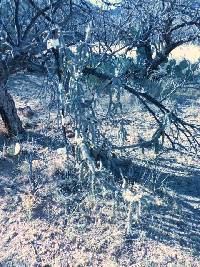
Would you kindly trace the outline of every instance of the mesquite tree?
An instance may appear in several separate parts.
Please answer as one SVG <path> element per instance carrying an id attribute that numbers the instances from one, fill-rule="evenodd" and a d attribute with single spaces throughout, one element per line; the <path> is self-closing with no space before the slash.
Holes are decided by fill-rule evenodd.
<path id="1" fill-rule="evenodd" d="M 193 41 L 198 40 L 200 36 L 200 5 L 192 0 L 171 0 L 167 1 L 157 0 L 139 0 L 137 1 L 123 0 L 114 11 L 107 11 L 101 14 L 98 19 L 97 26 L 103 28 L 102 32 L 98 34 L 99 39 L 104 42 L 106 49 L 113 52 L 116 44 L 116 49 L 118 49 L 120 44 L 125 48 L 127 52 L 137 48 L 138 58 L 143 76 L 145 73 L 149 75 L 160 66 L 161 63 L 166 62 L 170 52 L 180 45 Z"/>
<path id="2" fill-rule="evenodd" d="M 169 53 L 178 46 L 186 42 L 198 39 L 199 31 L 199 10 L 190 5 L 190 1 L 174 1 L 148 0 L 148 7 L 145 1 L 123 1 L 113 10 L 102 10 L 95 8 L 86 1 L 58 1 L 48 4 L 44 1 L 31 1 L 24 2 L 16 1 L 1 1 L 2 18 L 1 23 L 3 44 L 1 63 L 1 90 L 0 111 L 3 119 L 10 131 L 16 134 L 23 130 L 12 101 L 8 97 L 5 84 L 9 74 L 17 72 L 22 67 L 43 70 L 48 69 L 48 62 L 54 62 L 55 68 L 51 69 L 57 77 L 57 88 L 59 103 L 58 110 L 67 153 L 75 153 L 76 160 L 85 166 L 92 178 L 92 185 L 94 183 L 96 168 L 96 158 L 100 159 L 104 166 L 120 175 L 122 167 L 112 150 L 122 150 L 139 146 L 143 148 L 152 147 L 158 154 L 166 143 L 173 148 L 186 149 L 191 147 L 195 153 L 199 147 L 198 132 L 200 127 L 185 121 L 176 115 L 176 111 L 167 106 L 167 100 L 176 86 L 180 86 L 180 81 L 174 82 L 171 72 L 163 74 L 159 69 L 167 62 Z M 150 140 L 140 140 L 139 144 L 126 145 L 127 130 L 122 97 L 126 91 L 136 97 L 138 101 L 153 118 L 158 128 L 153 132 Z M 114 144 L 105 131 L 105 122 L 110 125 L 115 125 L 118 130 L 118 141 Z M 75 130 L 75 144 L 71 144 L 66 133 L 66 128 L 69 120 Z M 102 92 L 106 93 L 107 105 L 100 117 L 99 112 L 101 106 Z M 164 94 L 157 96 L 148 89 L 153 86 L 159 93 L 168 86 L 171 91 L 167 90 Z M 133 49 L 137 49 L 137 56 L 135 60 L 127 58 L 127 52 Z M 6 110 L 3 103 L 12 104 L 11 113 Z M 125 50 L 124 56 L 120 57 L 117 53 L 124 48 Z M 75 53 L 68 48 L 71 44 L 75 44 Z M 8 14 L 13 19 L 8 24 Z M 16 126 L 12 125 L 15 120 Z"/>
<path id="3" fill-rule="evenodd" d="M 82 38 L 82 28 L 87 21 L 89 12 L 89 6 L 85 5 L 85 1 L 80 1 L 80 5 L 76 0 L 76 4 L 72 1 L 62 1 L 58 0 L 50 3 L 44 0 L 36 1 L 29 0 L 25 1 L 13 0 L 4 0 L 0 2 L 0 114 L 9 132 L 15 135 L 23 131 L 21 123 L 16 111 L 14 103 L 11 96 L 8 94 L 6 85 L 9 75 L 16 73 L 23 70 L 39 71 L 44 73 L 46 69 L 45 63 L 49 58 L 46 41 L 48 34 L 57 24 L 62 30 L 66 32 L 65 39 L 66 46 L 72 44 L 74 44 Z M 80 14 L 77 19 L 76 13 Z"/>

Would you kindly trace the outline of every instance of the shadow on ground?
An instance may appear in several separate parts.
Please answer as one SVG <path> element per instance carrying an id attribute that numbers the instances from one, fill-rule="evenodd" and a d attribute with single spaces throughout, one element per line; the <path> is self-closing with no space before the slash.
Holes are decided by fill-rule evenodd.
<path id="1" fill-rule="evenodd" d="M 173 167 L 171 163 L 166 167 L 166 163 L 161 161 L 155 163 L 162 167 L 163 163 L 164 170 L 159 172 L 159 177 L 156 181 L 156 186 L 154 189 L 155 197 L 159 196 L 162 200 L 161 204 L 157 205 L 153 203 L 148 203 L 143 207 L 141 224 L 135 228 L 136 232 L 142 230 L 146 232 L 146 236 L 154 240 L 162 242 L 169 245 L 177 245 L 187 250 L 188 249 L 192 250 L 194 254 L 200 256 L 200 172 L 200 168 L 188 168 L 185 166 L 179 166 Z M 153 177 L 158 177 L 157 169 L 152 165 L 137 164 L 123 158 L 114 157 L 114 163 L 110 165 L 113 173 L 119 182 L 121 174 L 133 184 L 135 181 L 139 182 L 145 186 L 148 186 L 148 181 L 152 181 Z M 51 147 L 53 150 L 63 146 L 63 141 L 51 137 L 47 137 L 42 134 L 29 132 L 28 137 L 25 141 L 29 139 L 33 139 L 35 143 L 43 147 Z M 7 170 L 9 175 L 13 174 L 17 169 L 16 162 L 11 162 L 7 159 L 0 159 L 0 172 Z M 45 199 L 36 209 L 33 218 L 39 218 L 44 220 L 48 220 L 48 217 L 45 212 L 45 206 L 47 206 L 47 202 L 53 205 L 52 201 Z M 16 186 L 9 186 L 14 195 L 16 192 L 16 188 L 23 186 L 20 183 Z M 1 197 L 5 195 L 5 192 L 2 186 L 0 193 Z M 182 175 L 178 175 L 179 172 L 183 174 Z M 55 219 L 54 216 L 52 213 L 52 218 Z M 173 174 L 177 171 L 177 175 Z M 186 170 L 187 175 L 184 174 Z"/>
<path id="2" fill-rule="evenodd" d="M 161 205 L 155 205 L 150 203 L 148 208 L 144 208 L 144 216 L 143 221 L 139 227 L 146 231 L 147 236 L 155 240 L 172 245 L 177 245 L 186 249 L 191 249 L 196 254 L 200 255 L 200 172 L 200 168 L 196 167 L 188 167 L 181 164 L 177 165 L 170 162 L 166 162 L 162 159 L 158 160 L 150 165 L 132 162 L 131 160 L 114 156 L 113 161 L 110 165 L 111 170 L 115 176 L 118 182 L 122 179 L 121 175 L 127 178 L 131 183 L 140 182 L 146 186 L 152 186 L 152 181 L 155 185 L 154 191 L 156 196 L 158 196 L 163 200 Z M 54 149 L 58 148 L 60 144 L 51 140 L 51 138 L 46 139 Z M 46 142 L 46 140 L 41 141 L 42 136 L 38 135 L 39 142 Z M 158 173 L 158 165 L 159 167 L 159 176 Z"/>
<path id="3" fill-rule="evenodd" d="M 154 190 L 155 196 L 159 196 L 162 200 L 162 204 L 157 205 L 149 203 L 145 208 L 144 204 L 144 211 L 141 224 L 139 228 L 145 231 L 147 236 L 154 240 L 162 242 L 172 246 L 176 245 L 189 250 L 192 250 L 194 254 L 200 256 L 200 168 L 189 168 L 186 166 L 180 166 L 174 167 L 171 165 L 168 166 L 168 171 L 166 171 L 166 163 L 165 166 L 165 171 L 160 170 L 159 177 L 156 168 L 154 171 L 153 166 L 149 167 L 143 167 L 140 172 L 141 184 L 148 185 L 148 180 L 152 182 L 153 181 L 152 177 L 158 177 L 154 180 L 155 184 Z M 160 162 L 160 167 L 162 167 L 162 162 Z M 180 171 L 181 175 L 178 175 Z"/>

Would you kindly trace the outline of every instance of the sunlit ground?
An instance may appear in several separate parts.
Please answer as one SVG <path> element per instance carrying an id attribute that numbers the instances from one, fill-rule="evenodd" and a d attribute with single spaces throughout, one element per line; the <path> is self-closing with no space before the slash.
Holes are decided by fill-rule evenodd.
<path id="1" fill-rule="evenodd" d="M 192 44 L 186 44 L 178 47 L 171 52 L 169 56 L 169 59 L 174 59 L 178 61 L 180 61 L 184 59 L 188 60 L 192 63 L 198 62 L 198 61 L 200 58 L 200 46 Z M 117 53 L 118 55 L 122 55 L 125 53 L 125 49 L 119 50 L 120 48 L 120 46 L 119 45 L 111 47 L 112 51 L 118 51 Z M 135 58 L 136 56 L 136 49 L 130 50 L 127 54 L 128 57 Z M 99 45 L 98 47 L 98 44 L 93 46 L 93 50 L 98 53 Z M 71 48 L 74 53 L 76 51 L 76 47 L 72 46 Z"/>
<path id="2" fill-rule="evenodd" d="M 184 59 L 188 60 L 192 63 L 193 63 L 197 62 L 200 58 L 200 46 L 195 45 L 191 44 L 186 44 L 178 47 L 171 52 L 169 56 L 170 59 L 174 59 L 178 61 L 180 61 Z M 135 58 L 136 56 L 136 50 L 131 50 L 133 51 L 128 52 L 128 56 L 131 57 Z M 123 54 L 123 50 L 122 52 L 119 54 Z"/>
<path id="3" fill-rule="evenodd" d="M 184 58 L 188 60 L 193 63 L 198 61 L 199 58 L 200 60 L 200 46 L 189 44 L 187 45 L 183 45 L 173 50 L 171 54 L 170 53 L 170 58 L 173 58 L 177 60 L 180 60 Z"/>
<path id="4" fill-rule="evenodd" d="M 102 2 L 104 1 L 98 0 L 89 0 L 89 2 L 91 2 L 93 4 L 103 8 L 106 8 L 106 5 Z M 112 3 L 110 4 L 115 3 L 119 3 L 122 1 L 120 0 L 107 0 L 104 2 Z M 112 6 L 109 6 L 109 8 L 112 8 Z"/>

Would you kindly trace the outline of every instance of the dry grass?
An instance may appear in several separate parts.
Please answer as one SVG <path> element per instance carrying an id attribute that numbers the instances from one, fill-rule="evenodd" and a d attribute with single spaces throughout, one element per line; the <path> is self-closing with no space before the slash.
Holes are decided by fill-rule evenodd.
<path id="1" fill-rule="evenodd" d="M 200 266 L 200 238 L 199 191 L 200 163 L 198 158 L 193 158 L 186 155 L 179 156 L 175 152 L 165 153 L 158 159 L 152 156 L 152 151 L 145 151 L 145 155 L 139 150 L 126 153 L 139 166 L 132 174 L 132 179 L 141 178 L 141 184 L 129 185 L 128 191 L 136 202 L 141 201 L 141 211 L 139 221 L 132 221 L 130 236 L 126 234 L 129 204 L 122 194 L 116 195 L 109 189 L 108 184 L 112 184 L 112 177 L 106 170 L 97 181 L 95 198 L 91 193 L 90 182 L 86 178 L 83 182 L 78 179 L 78 168 L 71 159 L 66 160 L 56 149 L 63 146 L 61 136 L 56 127 L 55 112 L 52 107 L 50 119 L 46 112 L 51 92 L 47 91 L 44 95 L 39 97 L 40 87 L 33 84 L 39 82 L 37 77 L 19 76 L 12 81 L 12 89 L 18 106 L 28 105 L 35 111 L 35 115 L 29 122 L 36 121 L 38 127 L 30 128 L 28 140 L 22 142 L 22 152 L 10 161 L 0 161 L 0 222 L 0 266 L 50 266 L 54 267 L 107 266 L 175 266 L 196 267 Z M 145 138 L 149 138 L 149 129 L 152 129 L 152 121 L 141 109 L 133 108 L 126 95 L 127 118 L 132 121 L 127 127 L 129 134 L 128 143 L 137 142 L 139 133 L 143 132 Z M 35 193 L 31 192 L 29 179 L 30 173 L 30 152 L 33 152 L 32 167 L 32 178 L 37 182 L 38 188 Z M 195 120 L 194 110 L 190 110 L 191 115 Z M 27 88 L 27 90 L 21 90 L 19 84 Z M 194 107 L 198 108 L 198 103 L 194 101 Z M 109 125 L 111 132 L 115 135 L 113 129 Z"/>

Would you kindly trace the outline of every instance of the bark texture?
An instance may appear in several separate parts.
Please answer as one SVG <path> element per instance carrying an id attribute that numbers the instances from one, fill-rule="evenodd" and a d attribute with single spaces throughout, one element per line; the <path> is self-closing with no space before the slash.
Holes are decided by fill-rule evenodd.
<path id="1" fill-rule="evenodd" d="M 20 64 L 16 64 L 17 60 L 15 58 L 13 61 L 12 59 L 10 63 L 9 61 L 6 62 L 2 60 L 0 62 L 0 116 L 1 116 L 6 128 L 10 134 L 16 135 L 23 132 L 23 129 L 22 124 L 19 117 L 18 117 L 16 108 L 12 96 L 7 92 L 6 85 L 7 79 L 8 81 L 9 74 L 15 73 L 20 68 Z M 22 61 L 19 62 L 22 63 Z"/>
<path id="2" fill-rule="evenodd" d="M 7 91 L 7 90 L 2 87 L 0 89 L 0 114 L 7 130 L 8 130 L 10 134 L 16 135 L 23 132 L 23 129 L 22 124 L 19 117 L 18 118 L 17 112 L 14 101 L 13 100 L 11 96 Z"/>

